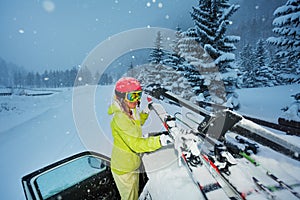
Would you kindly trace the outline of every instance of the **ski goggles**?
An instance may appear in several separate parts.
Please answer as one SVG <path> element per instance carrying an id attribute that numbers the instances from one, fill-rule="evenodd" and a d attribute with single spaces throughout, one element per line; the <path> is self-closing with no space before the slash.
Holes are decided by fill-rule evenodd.
<path id="1" fill-rule="evenodd" d="M 134 91 L 132 92 L 127 92 L 125 96 L 125 99 L 129 102 L 135 102 L 140 100 L 142 95 L 142 91 Z"/>

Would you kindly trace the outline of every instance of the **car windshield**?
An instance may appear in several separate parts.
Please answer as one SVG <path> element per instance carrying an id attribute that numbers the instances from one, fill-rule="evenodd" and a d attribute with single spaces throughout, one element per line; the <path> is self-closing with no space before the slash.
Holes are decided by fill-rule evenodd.
<path id="1" fill-rule="evenodd" d="M 79 159 L 77 159 L 56 168 L 41 175 L 37 178 L 36 183 L 44 200 L 58 193 L 71 187 L 92 176 L 105 170 L 107 166 L 99 164 L 97 168 L 95 165 L 95 162 L 101 163 L 102 162 L 98 159 L 90 156 L 86 156 Z"/>

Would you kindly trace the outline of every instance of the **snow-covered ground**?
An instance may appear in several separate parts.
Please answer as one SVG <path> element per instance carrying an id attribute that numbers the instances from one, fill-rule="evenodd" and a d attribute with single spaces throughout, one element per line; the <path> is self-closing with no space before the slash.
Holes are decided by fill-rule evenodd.
<path id="1" fill-rule="evenodd" d="M 260 88 L 254 88 L 237 90 L 241 104 L 241 108 L 238 112 L 247 116 L 253 117 L 275 123 L 278 123 L 278 118 L 283 116 L 284 112 L 281 109 L 291 105 L 296 100 L 290 96 L 296 94 L 300 92 L 300 84 L 293 84 L 295 85 Z M 300 137 L 290 136 L 282 132 L 267 128 L 268 129 L 278 134 L 278 136 L 296 145 L 300 146 Z"/>
<path id="2" fill-rule="evenodd" d="M 165 150 L 144 156 L 144 162 L 152 167 L 147 169 L 154 172 L 149 174 L 149 179 L 152 180 L 148 186 L 150 192 L 153 199 L 203 199 L 202 198 L 196 185 L 187 174 L 185 167 L 178 167 L 176 153 L 172 154 L 170 149 L 167 149 L 168 153 Z M 267 147 L 261 146 L 258 154 L 251 156 L 260 164 L 260 168 L 248 163 L 244 160 L 239 161 L 238 165 L 230 167 L 232 173 L 230 177 L 231 182 L 240 186 L 241 191 L 247 192 L 250 188 L 255 189 L 256 187 L 252 180 L 252 176 L 257 177 L 268 186 L 273 186 L 277 184 L 265 175 L 266 171 L 270 171 L 274 173 L 289 184 L 299 183 L 300 175 L 298 172 L 300 168 L 300 163 L 277 152 Z M 239 113 L 276 122 L 281 113 L 281 108 L 289 104 L 294 100 L 289 95 L 299 92 L 299 85 L 294 85 L 290 86 L 283 86 L 271 88 L 247 89 L 237 90 L 240 96 L 241 106 Z M 295 136 L 288 136 L 281 132 L 276 131 L 281 138 L 291 142 L 299 147 L 300 138 Z M 276 194 L 278 199 L 298 199 L 286 191 L 281 191 Z M 174 113 L 179 111 L 185 113 L 185 108 L 178 110 L 178 107 L 164 104 L 169 113 Z M 260 193 L 250 196 L 246 199 L 264 199 L 267 197 Z M 294 189 L 299 193 L 300 187 Z M 228 134 L 234 138 L 235 134 Z M 160 160 L 154 163 L 153 160 Z M 169 157 L 165 156 L 166 153 Z M 161 197 L 163 193 L 163 198 Z"/>
<path id="3" fill-rule="evenodd" d="M 110 150 L 111 138 L 109 124 L 111 117 L 107 115 L 107 108 L 111 101 L 113 86 L 98 86 L 94 95 L 94 109 L 95 119 L 78 118 L 75 112 L 81 109 L 85 109 L 85 101 L 74 103 L 73 99 L 77 97 L 73 95 L 73 89 L 62 89 L 49 96 L 18 96 L 16 95 L 0 97 L 0 150 L 1 154 L 0 173 L 1 180 L 0 199 L 25 199 L 21 183 L 22 176 L 56 161 L 87 149 L 91 149 L 104 154 L 109 154 Z M 281 108 L 289 105 L 294 100 L 289 96 L 299 92 L 300 85 L 291 85 L 269 88 L 247 89 L 237 90 L 241 104 L 240 113 L 261 118 L 270 121 L 276 122 L 278 117 L 282 113 Z M 184 168 L 179 168 L 176 159 L 176 154 L 169 153 L 174 149 L 166 149 L 156 153 L 150 154 L 145 159 L 151 160 L 155 168 L 165 162 L 165 170 L 152 174 L 150 178 L 154 181 L 159 181 L 166 186 L 163 188 L 158 188 L 153 185 L 149 186 L 149 190 L 155 195 L 168 199 L 184 197 L 190 199 L 194 198 L 197 191 L 193 183 Z M 299 172 L 300 168 L 300 163 L 278 154 L 271 149 L 263 150 L 255 157 L 264 165 L 276 172 L 284 170 L 289 175 L 288 179 L 300 182 Z M 157 131 L 161 130 L 161 124 L 154 115 L 150 115 L 150 120 L 146 123 L 144 128 L 145 132 L 150 131 Z M 281 132 L 281 137 L 285 137 L 295 141 L 294 144 L 300 144 L 299 137 L 293 136 L 286 136 Z M 177 108 L 176 106 L 166 106 L 166 109 L 172 114 Z M 87 125 L 94 123 L 99 124 L 98 129 L 94 130 Z M 93 136 L 93 143 L 89 143 L 85 138 Z M 188 197 L 187 194 L 180 194 L 181 191 L 189 191 Z M 81 123 L 87 124 L 86 128 L 82 129 Z M 177 191 L 170 196 L 167 191 Z M 75 94 L 85 96 L 86 94 L 78 92 Z M 178 170 L 176 175 L 173 170 Z M 171 158 L 175 162 L 169 162 Z M 163 176 L 166 178 L 159 180 Z M 158 159 L 154 162 L 153 163 L 153 159 Z M 145 102 L 142 102 L 142 108 Z"/>
<path id="4" fill-rule="evenodd" d="M 237 90 L 237 92 L 239 95 L 239 99 L 241 103 L 241 107 L 239 111 L 242 114 L 259 118 L 268 121 L 276 123 L 279 116 L 281 116 L 283 113 L 281 109 L 285 107 L 290 105 L 294 100 L 294 98 L 290 96 L 300 92 L 300 87 L 299 83 L 294 85 L 284 86 L 271 87 L 263 88 L 253 88 Z"/>

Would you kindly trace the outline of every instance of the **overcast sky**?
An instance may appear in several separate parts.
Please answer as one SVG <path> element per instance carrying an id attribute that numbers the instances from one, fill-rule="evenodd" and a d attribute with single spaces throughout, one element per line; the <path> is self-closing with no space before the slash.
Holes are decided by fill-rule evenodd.
<path id="1" fill-rule="evenodd" d="M 189 12 L 198 1 L 194 0 L 5 0 L 1 0 L 0 5 L 0 11 L 1 15 L 0 20 L 0 57 L 4 59 L 8 62 L 12 62 L 29 70 L 42 71 L 46 69 L 69 69 L 74 66 L 81 64 L 88 53 L 102 41 L 113 35 L 130 29 L 150 26 L 153 27 L 161 27 L 175 29 L 177 25 L 185 29 L 193 25 Z"/>

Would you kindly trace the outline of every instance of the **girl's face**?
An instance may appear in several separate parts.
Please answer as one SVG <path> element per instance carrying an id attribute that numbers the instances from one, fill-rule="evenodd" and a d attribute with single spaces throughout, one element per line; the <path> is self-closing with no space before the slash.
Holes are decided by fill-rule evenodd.
<path id="1" fill-rule="evenodd" d="M 133 109 L 136 108 L 136 107 L 138 103 L 138 101 L 132 102 L 126 101 L 125 99 L 125 102 L 129 109 Z"/>

